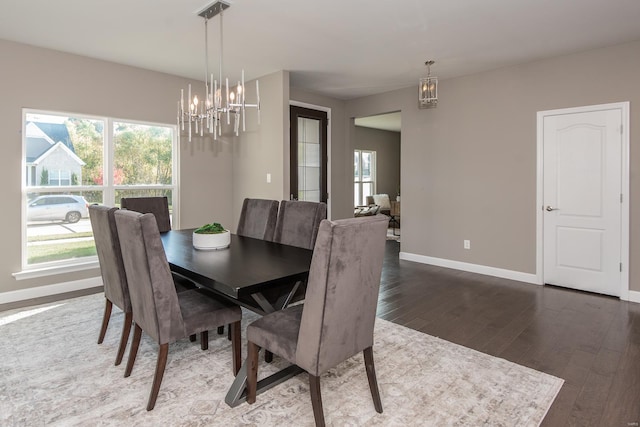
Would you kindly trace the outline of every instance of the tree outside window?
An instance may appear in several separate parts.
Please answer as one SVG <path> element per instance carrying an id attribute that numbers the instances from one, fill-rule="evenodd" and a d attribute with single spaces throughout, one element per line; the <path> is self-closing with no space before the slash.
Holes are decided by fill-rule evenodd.
<path id="1" fill-rule="evenodd" d="M 53 264 L 66 264 L 86 261 L 96 254 L 86 207 L 95 203 L 119 207 L 121 197 L 148 196 L 167 196 L 172 210 L 172 199 L 177 190 L 174 161 L 176 146 L 174 125 L 162 125 L 31 110 L 24 110 L 24 128 L 23 137 L 24 167 L 23 192 L 26 205 L 23 214 L 24 233 L 23 268 Z M 86 203 L 85 210 L 81 207 L 83 199 Z M 32 205 L 36 198 L 41 202 Z M 54 197 L 62 195 L 73 197 Z"/>

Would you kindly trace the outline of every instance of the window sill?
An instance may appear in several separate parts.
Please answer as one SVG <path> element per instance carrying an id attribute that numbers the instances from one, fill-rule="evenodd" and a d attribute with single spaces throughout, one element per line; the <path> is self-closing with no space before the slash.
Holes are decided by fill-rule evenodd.
<path id="1" fill-rule="evenodd" d="M 57 266 L 42 268 L 36 268 L 13 273 L 12 276 L 17 280 L 24 280 L 57 275 L 99 268 L 99 263 L 97 259 L 89 262 L 76 263 L 72 265 Z"/>

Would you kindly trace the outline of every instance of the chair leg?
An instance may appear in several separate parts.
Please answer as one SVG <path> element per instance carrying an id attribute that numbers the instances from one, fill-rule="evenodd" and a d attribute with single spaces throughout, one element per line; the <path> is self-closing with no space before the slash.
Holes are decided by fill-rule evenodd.
<path id="1" fill-rule="evenodd" d="M 375 408 L 378 413 L 383 413 L 382 405 L 376 378 L 374 362 L 373 357 L 372 347 L 368 347 L 363 351 L 367 375 L 370 388 Z"/>
<path id="2" fill-rule="evenodd" d="M 105 298 L 106 303 L 101 328 L 99 335 L 98 344 L 100 344 L 103 342 L 106 332 L 110 318 L 112 310 L 112 302 L 108 299 Z"/>
<path id="3" fill-rule="evenodd" d="M 237 375 L 241 367 L 242 360 L 241 353 L 241 322 L 237 321 L 229 325 L 229 329 L 231 332 L 232 344 L 233 374 Z"/>
<path id="4" fill-rule="evenodd" d="M 129 336 L 132 324 L 132 312 L 128 312 L 130 313 L 125 313 L 125 317 L 123 325 L 122 333 L 117 355 L 115 363 L 115 366 L 119 366 L 123 358 Z"/>
<path id="5" fill-rule="evenodd" d="M 159 391 L 162 381 L 166 365 L 169 345 L 166 343 L 159 346 L 157 362 L 154 378 L 152 388 L 147 407 L 147 412 L 154 408 Z"/>
<path id="6" fill-rule="evenodd" d="M 219 326 L 217 329 L 218 336 L 219 335 L 223 335 L 224 333 L 224 326 Z"/>
<path id="7" fill-rule="evenodd" d="M 200 333 L 201 337 L 201 349 L 203 350 L 207 350 L 209 341 L 208 340 L 208 331 L 203 331 Z"/>
<path id="8" fill-rule="evenodd" d="M 322 404 L 320 384 L 320 377 L 309 374 L 310 391 L 313 410 L 316 427 L 324 427 L 325 423 Z"/>
<path id="9" fill-rule="evenodd" d="M 135 361 L 141 338 L 142 333 L 142 329 L 136 324 L 134 328 L 134 332 L 133 339 L 131 344 L 129 357 L 125 371 L 124 378 L 129 377 L 132 371 Z"/>
<path id="10" fill-rule="evenodd" d="M 189 336 L 190 343 L 191 342 L 195 342 L 197 337 L 196 334 L 193 334 Z"/>
<path id="11" fill-rule="evenodd" d="M 264 358 L 266 363 L 271 363 L 273 360 L 273 353 L 267 350 L 265 350 L 264 354 Z"/>
<path id="12" fill-rule="evenodd" d="M 254 343 L 248 340 L 247 347 L 248 352 L 246 366 L 247 364 L 247 379 L 246 383 L 247 391 L 247 403 L 252 404 L 256 402 L 257 386 L 258 358 L 259 347 Z"/>

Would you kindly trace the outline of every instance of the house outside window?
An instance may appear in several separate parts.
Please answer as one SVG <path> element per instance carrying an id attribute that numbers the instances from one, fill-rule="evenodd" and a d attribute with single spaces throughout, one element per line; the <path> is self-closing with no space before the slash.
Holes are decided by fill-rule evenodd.
<path id="1" fill-rule="evenodd" d="M 362 206 L 366 205 L 366 197 L 375 194 L 376 184 L 376 152 L 368 150 L 360 150 L 356 149 L 354 152 L 354 206 Z"/>
<path id="2" fill-rule="evenodd" d="M 97 260 L 95 246 L 88 214 L 88 206 L 95 203 L 119 207 L 121 197 L 152 196 L 167 196 L 173 216 L 178 215 L 172 203 L 177 197 L 177 145 L 174 125 L 135 122 L 99 117 L 24 109 L 23 114 L 23 198 L 22 221 L 23 227 L 22 262 L 23 270 L 85 263 Z"/>

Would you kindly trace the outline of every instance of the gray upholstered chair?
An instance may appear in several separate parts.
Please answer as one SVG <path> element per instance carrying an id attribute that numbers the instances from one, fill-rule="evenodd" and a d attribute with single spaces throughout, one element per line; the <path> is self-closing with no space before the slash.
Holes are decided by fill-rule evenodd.
<path id="1" fill-rule="evenodd" d="M 113 304 L 123 311 L 125 316 L 120 342 L 116 358 L 115 365 L 119 365 L 122 360 L 130 332 L 132 321 L 132 312 L 126 275 L 124 269 L 119 240 L 116 227 L 114 213 L 119 209 L 96 205 L 89 206 L 90 219 L 103 283 L 106 302 L 101 329 L 99 334 L 98 345 L 103 342 L 111 315 Z"/>
<path id="2" fill-rule="evenodd" d="M 165 196 L 157 196 L 153 197 L 135 197 L 121 198 L 121 208 L 141 213 L 153 213 L 157 222 L 159 232 L 162 233 L 170 231 L 172 227 L 171 226 L 170 214 L 168 204 L 168 198 Z M 190 280 L 176 273 L 172 273 L 174 277 L 176 288 L 179 292 L 196 288 L 197 284 Z M 191 341 L 196 341 L 194 336 Z"/>
<path id="3" fill-rule="evenodd" d="M 277 200 L 255 199 L 245 198 L 241 212 L 236 234 L 240 236 L 244 236 L 263 240 L 272 241 L 273 239 L 277 218 L 279 202 Z"/>
<path id="4" fill-rule="evenodd" d="M 327 217 L 327 207 L 325 203 L 321 203 L 305 201 L 283 200 L 280 205 L 274 236 L 274 241 L 276 242 L 308 249 L 313 249 L 317 235 L 320 222 Z"/>
<path id="5" fill-rule="evenodd" d="M 382 413 L 382 406 L 376 379 L 372 352 L 374 327 L 388 220 L 386 216 L 378 215 L 371 217 L 353 218 L 334 221 L 324 220 L 320 225 L 310 270 L 304 305 L 296 305 L 267 315 L 251 323 L 247 329 L 248 350 L 247 363 L 247 402 L 251 404 L 256 400 L 257 368 L 259 347 L 272 352 L 305 370 L 309 375 L 311 397 L 316 425 L 324 425 L 319 377 L 330 369 L 363 350 L 368 380 L 376 411 Z"/>
<path id="6" fill-rule="evenodd" d="M 380 213 L 389 216 L 391 208 L 390 201 L 388 194 L 377 194 L 366 197 L 368 205 L 375 205 L 380 206 Z"/>
<path id="7" fill-rule="evenodd" d="M 294 200 L 284 200 L 281 201 L 276 223 L 276 227 L 273 240 L 278 243 L 305 248 L 310 250 L 314 248 L 320 222 L 327 218 L 327 207 L 325 203 L 321 202 L 300 201 Z M 297 282 L 297 289 L 291 298 L 289 302 L 296 302 L 303 299 L 306 291 L 306 282 Z M 263 292 L 263 294 L 267 300 L 272 301 L 282 294 L 279 289 L 270 289 Z M 271 352 L 265 351 L 265 360 L 270 363 L 272 359 Z M 294 287 L 296 283 L 286 285 L 279 288 Z"/>
<path id="8" fill-rule="evenodd" d="M 125 375 L 129 376 L 133 368 L 143 330 L 160 345 L 154 379 L 148 403 L 147 410 L 153 409 L 160 388 L 167 360 L 169 344 L 190 335 L 200 333 L 202 350 L 208 349 L 208 330 L 227 324 L 231 325 L 233 368 L 234 376 L 240 368 L 241 350 L 240 323 L 242 315 L 239 306 L 215 297 L 205 290 L 199 289 L 176 293 L 172 277 L 155 219 L 153 214 L 146 214 L 125 210 L 120 210 L 114 213 L 121 246 L 123 260 L 128 281 L 135 328 Z"/>
<path id="9" fill-rule="evenodd" d="M 168 198 L 165 196 L 159 196 L 155 197 L 126 197 L 121 198 L 121 208 L 142 213 L 154 213 L 158 226 L 159 231 L 163 233 L 171 230 L 171 225 L 170 214 L 168 204 Z"/>

